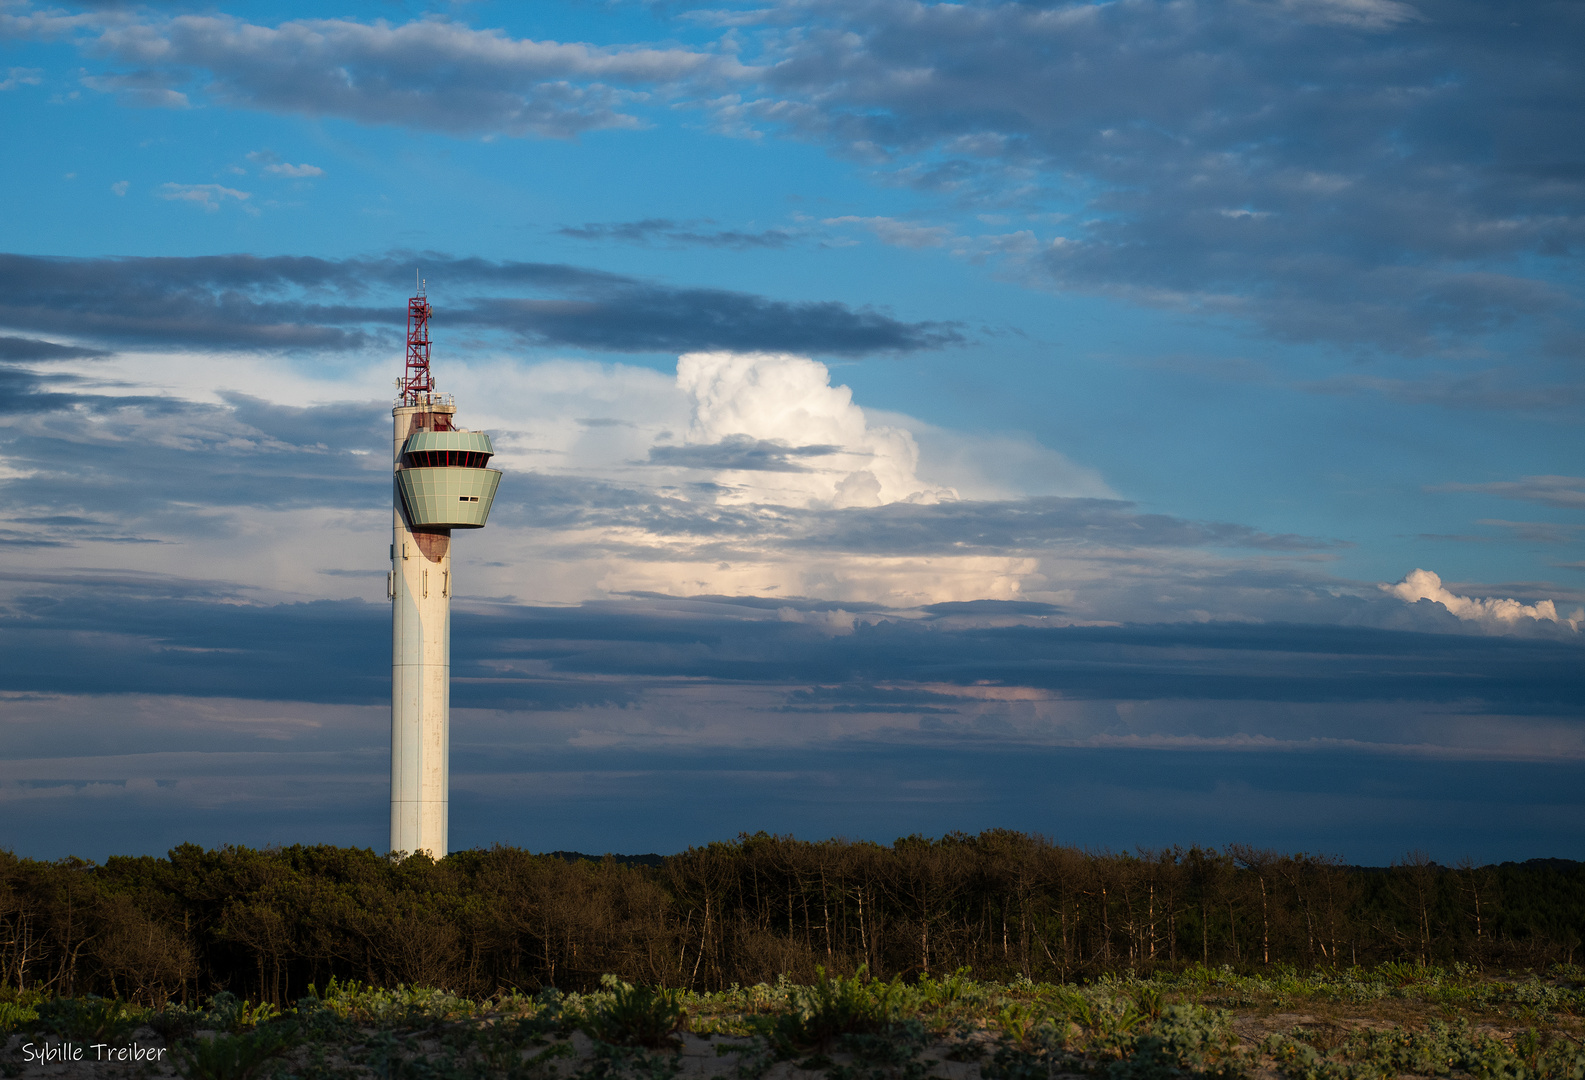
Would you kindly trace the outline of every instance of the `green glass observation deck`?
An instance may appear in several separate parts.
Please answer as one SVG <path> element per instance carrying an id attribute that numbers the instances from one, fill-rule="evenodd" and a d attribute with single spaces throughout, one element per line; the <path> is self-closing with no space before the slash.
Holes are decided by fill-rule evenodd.
<path id="1" fill-rule="evenodd" d="M 478 432 L 450 431 L 421 431 L 408 437 L 395 480 L 412 527 L 479 528 L 485 526 L 502 472 L 484 467 L 494 452 L 488 435 Z"/>

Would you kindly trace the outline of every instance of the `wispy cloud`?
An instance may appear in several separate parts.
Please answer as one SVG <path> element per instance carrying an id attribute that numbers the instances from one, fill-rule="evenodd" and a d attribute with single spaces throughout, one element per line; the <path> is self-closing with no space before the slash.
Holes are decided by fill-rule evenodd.
<path id="1" fill-rule="evenodd" d="M 755 231 L 710 229 L 702 227 L 715 224 L 708 220 L 682 221 L 660 218 L 652 218 L 635 221 L 608 223 L 591 222 L 575 227 L 570 226 L 557 229 L 558 234 L 575 239 L 594 241 L 614 241 L 644 246 L 654 245 L 735 249 L 782 248 L 796 241 L 798 237 L 795 233 L 782 229 L 768 229 Z"/>
<path id="2" fill-rule="evenodd" d="M 29 85 L 34 86 L 42 84 L 43 69 L 19 67 L 12 67 L 7 70 L 6 77 L 0 80 L 0 91 L 11 90 L 19 86 Z"/>
<path id="3" fill-rule="evenodd" d="M 302 19 L 266 26 L 222 15 L 182 15 L 171 18 L 103 20 L 92 40 L 95 48 L 123 63 L 169 71 L 203 71 L 206 96 L 230 105 L 317 116 L 339 116 L 365 123 L 418 127 L 454 134 L 503 134 L 570 137 L 586 130 L 638 127 L 639 118 L 623 109 L 633 96 L 619 86 L 712 82 L 736 76 L 741 67 L 729 55 L 678 48 L 610 47 L 513 38 L 501 32 L 427 19 L 398 24 L 337 19 Z"/>
<path id="4" fill-rule="evenodd" d="M 1585 403 L 1585 383 L 1573 382 L 1547 384 L 1538 382 L 1533 373 L 1514 369 L 1494 369 L 1462 374 L 1439 373 L 1417 378 L 1394 378 L 1353 373 L 1304 384 L 1301 388 L 1312 393 L 1345 395 L 1373 394 L 1404 404 L 1431 405 L 1452 410 L 1496 410 L 1537 413 L 1565 413 L 1579 410 Z"/>
<path id="5" fill-rule="evenodd" d="M 840 216 L 823 220 L 826 225 L 859 225 L 871 231 L 881 242 L 891 246 L 915 249 L 944 246 L 953 236 L 953 230 L 944 226 L 928 226 L 887 217 Z"/>
<path id="6" fill-rule="evenodd" d="M 192 106 L 187 94 L 174 88 L 172 81 L 180 76 L 155 69 L 145 69 L 131 73 L 81 76 L 80 83 L 89 89 L 115 95 L 121 103 L 141 107 L 175 109 L 186 109 Z"/>
<path id="7" fill-rule="evenodd" d="M 195 203 L 208 212 L 216 212 L 224 201 L 231 199 L 244 204 L 252 197 L 251 193 L 215 184 L 183 184 L 168 182 L 163 184 L 157 193 L 160 198 L 173 201 L 185 201 Z"/>
<path id="8" fill-rule="evenodd" d="M 262 168 L 264 172 L 289 178 L 311 178 L 324 176 L 324 169 L 306 163 L 295 165 L 283 161 L 272 151 L 264 150 L 247 153 L 246 159 Z"/>
<path id="9" fill-rule="evenodd" d="M 1443 492 L 1475 492 L 1496 495 L 1502 498 L 1568 509 L 1585 509 L 1585 477 L 1547 475 L 1526 477 L 1519 480 L 1478 483 L 1451 483 L 1432 486 L 1427 490 Z"/>

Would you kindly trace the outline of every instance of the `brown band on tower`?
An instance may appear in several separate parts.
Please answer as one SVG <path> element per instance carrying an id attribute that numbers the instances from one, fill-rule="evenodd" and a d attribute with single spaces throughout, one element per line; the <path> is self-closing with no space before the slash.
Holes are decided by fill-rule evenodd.
<path id="1" fill-rule="evenodd" d="M 431 562 L 439 563 L 448 555 L 451 536 L 449 528 L 444 530 L 414 530 L 413 534 L 420 552 Z"/>

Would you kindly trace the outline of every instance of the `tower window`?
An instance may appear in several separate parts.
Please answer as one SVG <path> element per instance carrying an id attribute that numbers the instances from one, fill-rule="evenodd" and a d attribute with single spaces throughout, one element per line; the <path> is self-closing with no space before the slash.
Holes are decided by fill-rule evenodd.
<path id="1" fill-rule="evenodd" d="M 485 468 L 491 455 L 483 452 L 447 450 L 413 451 L 406 455 L 407 464 L 412 467 L 450 467 Z"/>

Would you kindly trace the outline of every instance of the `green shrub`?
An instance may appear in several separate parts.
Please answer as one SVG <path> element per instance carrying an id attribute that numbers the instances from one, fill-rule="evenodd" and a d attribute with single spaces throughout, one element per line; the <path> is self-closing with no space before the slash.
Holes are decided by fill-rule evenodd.
<path id="1" fill-rule="evenodd" d="M 35 1008 L 13 1001 L 0 1001 L 0 1035 L 7 1035 L 16 1030 L 25 1030 L 37 1020 L 39 1015 Z"/>
<path id="2" fill-rule="evenodd" d="M 245 1033 L 216 1036 L 210 1039 L 200 1039 L 191 1046 L 177 1051 L 174 1055 L 177 1072 L 191 1080 L 249 1080 L 290 1047 L 296 1037 L 295 1024 L 281 1023 L 260 1027 Z"/>
<path id="3" fill-rule="evenodd" d="M 247 1031 L 279 1018 L 283 1014 L 275 1005 L 262 1002 L 256 1004 L 239 998 L 227 991 L 223 991 L 212 996 L 204 1021 L 216 1030 L 237 1034 Z"/>
<path id="4" fill-rule="evenodd" d="M 1067 1032 L 1049 1022 L 1033 1029 L 1020 1044 L 1004 1038 L 988 1062 L 981 1065 L 981 1072 L 985 1080 L 1046 1080 L 1060 1074 L 1083 1070 L 1083 1062 L 1067 1048 Z"/>
<path id="5" fill-rule="evenodd" d="M 856 1033 L 839 1036 L 836 1041 L 838 1051 L 851 1055 L 851 1063 L 846 1065 L 826 1063 L 828 1080 L 924 1080 L 935 1061 L 920 1056 L 930 1040 L 922 1022 L 917 1019 L 908 1019 L 893 1024 L 883 1033 Z"/>
<path id="6" fill-rule="evenodd" d="M 676 1055 L 655 1053 L 642 1047 L 617 1045 L 606 1042 L 597 1043 L 591 1059 L 574 1073 L 572 1080 L 673 1080 L 682 1068 L 682 1059 Z"/>
<path id="7" fill-rule="evenodd" d="M 658 1048 L 676 1046 L 675 1033 L 684 1027 L 687 1017 L 680 991 L 631 985 L 612 979 L 613 990 L 610 997 L 585 1014 L 581 1027 L 592 1038 L 613 1046 Z"/>
<path id="8" fill-rule="evenodd" d="M 884 1033 L 900 1019 L 907 992 L 899 977 L 888 984 L 870 980 L 864 968 L 852 977 L 829 977 L 823 967 L 816 967 L 817 982 L 810 987 L 790 987 L 784 1000 L 787 1011 L 778 1016 L 750 1018 L 749 1026 L 784 1057 L 809 1051 L 828 1052 L 838 1036 Z"/>
<path id="9" fill-rule="evenodd" d="M 57 998 L 42 1002 L 36 1006 L 38 1026 L 66 1041 L 89 1043 L 110 1043 L 125 1040 L 142 1022 L 144 1013 L 117 1000 L 90 995 L 81 999 Z"/>
<path id="10" fill-rule="evenodd" d="M 1108 1076 L 1113 1080 L 1163 1080 L 1173 1077 L 1215 1078 L 1229 1080 L 1245 1075 L 1248 1070 L 1245 1058 L 1237 1052 L 1228 1014 L 1219 1010 L 1186 1004 L 1161 1006 L 1159 1019 L 1133 1041 L 1124 1058 L 1109 1067 Z"/>
<path id="11" fill-rule="evenodd" d="M 1585 1049 L 1561 1040 L 1547 1045 L 1535 1031 L 1520 1032 L 1510 1045 L 1492 1036 L 1472 1031 L 1466 1022 L 1450 1025 L 1435 1021 L 1423 1032 L 1399 1028 L 1386 1031 L 1359 1030 L 1332 1051 L 1322 1052 L 1296 1036 L 1270 1035 L 1265 1046 L 1281 1072 L 1294 1080 L 1375 1080 L 1407 1074 L 1427 1076 L 1469 1075 L 1480 1080 L 1582 1080 L 1585 1076 Z"/>

